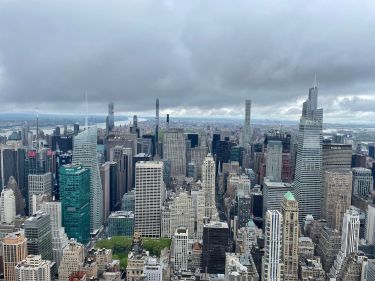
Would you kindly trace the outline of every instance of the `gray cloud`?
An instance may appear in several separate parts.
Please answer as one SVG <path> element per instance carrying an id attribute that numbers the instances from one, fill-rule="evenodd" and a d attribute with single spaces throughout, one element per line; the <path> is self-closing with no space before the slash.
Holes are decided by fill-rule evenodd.
<path id="1" fill-rule="evenodd" d="M 328 118 L 345 118 L 345 112 L 367 110 L 367 104 L 348 98 L 359 95 L 374 96 L 375 78 L 375 40 L 372 33 L 375 22 L 375 5 L 373 1 L 338 1 L 251 1 L 240 0 L 230 1 L 134 1 L 85 1 L 0 0 L 0 110 L 19 110 L 33 108 L 36 104 L 44 111 L 80 112 L 86 91 L 89 96 L 92 111 L 104 112 L 108 101 L 115 101 L 117 111 L 130 112 L 152 112 L 156 96 L 160 98 L 162 107 L 176 114 L 242 115 L 243 100 L 250 97 L 253 101 L 255 115 L 285 118 L 296 118 L 299 114 L 298 110 L 317 71 L 320 90 L 320 102 L 330 114 Z M 337 97 L 344 97 L 338 103 Z"/>

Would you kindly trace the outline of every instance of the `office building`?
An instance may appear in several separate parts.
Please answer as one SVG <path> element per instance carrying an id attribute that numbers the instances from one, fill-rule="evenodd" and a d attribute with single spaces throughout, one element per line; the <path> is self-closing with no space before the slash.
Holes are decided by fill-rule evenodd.
<path id="1" fill-rule="evenodd" d="M 122 211 L 132 211 L 134 214 L 135 210 L 135 190 L 131 190 L 123 195 L 122 202 Z"/>
<path id="2" fill-rule="evenodd" d="M 231 281 L 235 281 L 239 280 L 244 281 L 254 281 L 259 279 L 259 275 L 257 271 L 253 260 L 251 255 L 238 254 L 230 253 L 226 253 L 225 276 L 225 280 Z"/>
<path id="3" fill-rule="evenodd" d="M 90 224 L 90 230 L 92 233 L 96 233 L 102 225 L 103 219 L 103 193 L 100 176 L 99 170 L 99 166 L 96 149 L 97 145 L 97 129 L 94 125 L 93 127 L 87 127 L 86 130 L 80 133 L 74 138 L 73 159 L 73 164 L 82 164 L 85 168 L 89 170 L 90 178 Z"/>
<path id="4" fill-rule="evenodd" d="M 374 245 L 375 243 L 375 206 L 372 204 L 368 204 L 366 214 L 365 236 L 366 241 L 367 239 L 367 244 L 372 245 Z"/>
<path id="5" fill-rule="evenodd" d="M 189 238 L 188 229 L 182 226 L 177 228 L 176 227 L 175 232 L 173 238 L 174 261 L 174 270 L 175 272 L 182 271 L 187 271 L 188 269 L 189 247 Z"/>
<path id="6" fill-rule="evenodd" d="M 9 188 L 6 188 L 1 191 L 0 204 L 0 214 L 1 222 L 4 223 L 11 223 L 14 221 L 16 214 L 16 205 L 15 198 L 13 190 Z"/>
<path id="7" fill-rule="evenodd" d="M 145 280 L 154 281 L 163 281 L 163 269 L 162 265 L 158 260 L 158 259 L 151 257 L 147 257 L 145 260 L 143 270 L 143 274 L 145 278 Z"/>
<path id="8" fill-rule="evenodd" d="M 28 254 L 33 255 L 41 255 L 42 259 L 52 261 L 53 259 L 52 235 L 51 231 L 51 227 L 50 216 L 40 211 L 39 211 L 27 219 L 24 224 L 24 228 L 25 236 L 27 240 L 27 250 Z"/>
<path id="9" fill-rule="evenodd" d="M 25 199 L 22 194 L 22 193 L 14 177 L 12 176 L 11 175 L 7 184 L 7 189 L 12 189 L 15 197 L 15 207 L 16 215 L 19 215 L 24 216 L 25 214 Z"/>
<path id="10" fill-rule="evenodd" d="M 282 168 L 282 163 L 283 165 L 282 159 L 283 153 L 282 149 L 283 149 L 281 141 L 274 140 L 270 140 L 267 145 L 267 149 L 266 172 L 266 176 L 269 180 L 277 182 L 281 182 Z"/>
<path id="11" fill-rule="evenodd" d="M 52 174 L 50 172 L 42 174 L 28 174 L 28 182 L 29 214 L 31 215 L 37 212 L 40 208 L 41 203 L 44 201 L 50 201 L 52 197 Z"/>
<path id="12" fill-rule="evenodd" d="M 106 120 L 106 126 L 107 134 L 113 130 L 115 125 L 114 124 L 114 103 L 112 102 L 108 104 L 108 114 Z"/>
<path id="13" fill-rule="evenodd" d="M 202 186 L 205 192 L 205 216 L 211 218 L 212 218 L 213 213 L 215 213 L 216 206 L 215 193 L 215 181 L 216 177 L 215 168 L 215 162 L 211 154 L 208 154 L 203 163 L 202 168 Z"/>
<path id="14" fill-rule="evenodd" d="M 135 197 L 135 231 L 140 232 L 146 237 L 153 237 L 157 238 L 160 237 L 160 216 L 162 193 L 164 193 L 163 173 L 163 162 L 157 161 L 150 161 L 146 162 L 138 162 L 136 165 Z"/>
<path id="15" fill-rule="evenodd" d="M 324 172 L 324 185 L 323 210 L 323 217 L 327 220 L 328 226 L 341 232 L 342 222 L 344 214 L 351 204 L 352 186 L 352 173 L 350 169 L 331 169 Z"/>
<path id="16" fill-rule="evenodd" d="M 109 217 L 108 218 L 108 234 L 110 237 L 117 236 L 132 236 L 134 231 L 134 213 L 130 211 L 117 211 L 112 213 L 111 213 Z"/>
<path id="17" fill-rule="evenodd" d="M 309 259 L 313 259 L 315 250 L 315 245 L 310 237 L 300 237 L 298 243 L 298 259 L 300 263 Z"/>
<path id="18" fill-rule="evenodd" d="M 159 137 L 159 98 L 157 98 L 156 101 L 156 108 L 155 125 L 155 155 L 159 155 L 160 157 L 160 152 L 158 151 Z"/>
<path id="19" fill-rule="evenodd" d="M 322 144 L 322 167 L 323 171 L 328 170 L 335 169 L 350 169 L 351 167 L 352 149 L 352 145 L 348 144 L 328 143 L 330 144 Z"/>
<path id="20" fill-rule="evenodd" d="M 296 166 L 294 186 L 296 198 L 299 203 L 299 222 L 301 223 L 307 215 L 312 215 L 315 219 L 319 219 L 321 215 L 322 174 L 322 135 L 323 109 L 318 109 L 317 104 L 318 88 L 315 86 L 309 90 L 309 97 L 303 104 L 302 117 L 301 115 L 298 138 L 298 145 L 296 161 Z"/>
<path id="21" fill-rule="evenodd" d="M 84 260 L 84 249 L 83 245 L 77 242 L 73 239 L 71 239 L 68 244 L 68 245 L 64 250 L 63 256 L 60 265 L 58 272 L 59 274 L 59 281 L 64 281 L 69 280 L 70 275 L 75 272 L 79 271 L 80 266 L 83 264 Z"/>
<path id="22" fill-rule="evenodd" d="M 341 236 L 339 231 L 334 229 L 329 228 L 327 225 L 323 225 L 320 227 L 318 227 L 317 232 L 318 242 L 316 250 L 316 254 L 321 257 L 321 262 L 324 270 L 328 273 L 332 266 L 340 250 L 341 246 Z M 316 237 L 314 236 L 310 235 L 310 237 Z M 314 242 L 314 238 L 313 239 Z"/>
<path id="23" fill-rule="evenodd" d="M 22 190 L 24 196 L 26 195 L 27 189 L 25 185 L 25 162 L 26 152 L 25 148 L 14 145 L 0 145 L 0 187 L 2 188 L 7 185 L 9 178 L 13 177 L 18 184 Z"/>
<path id="24" fill-rule="evenodd" d="M 265 219 L 265 215 L 268 209 L 269 210 L 276 210 L 281 211 L 281 204 L 283 200 L 283 196 L 288 192 L 291 192 L 292 190 L 291 184 L 287 183 L 280 182 L 276 182 L 272 181 L 267 178 L 264 178 L 263 191 L 263 216 Z"/>
<path id="25" fill-rule="evenodd" d="M 225 274 L 225 264 L 226 252 L 228 252 L 229 242 L 229 231 L 228 224 L 223 222 L 216 222 L 212 221 L 209 223 L 204 225 L 203 232 L 203 242 L 202 259 L 202 263 L 201 267 L 202 271 L 211 274 Z"/>
<path id="26" fill-rule="evenodd" d="M 371 192 L 373 191 L 373 180 L 372 173 L 370 169 L 362 168 L 354 168 L 352 169 L 353 177 L 353 194 L 358 196 L 365 197 Z"/>
<path id="27" fill-rule="evenodd" d="M 246 148 L 250 148 L 251 144 L 251 125 L 250 121 L 251 115 L 251 100 L 246 100 L 245 103 L 245 119 L 243 133 L 243 138 L 242 142 L 244 147 Z"/>
<path id="28" fill-rule="evenodd" d="M 180 182 L 182 182 L 185 177 L 186 173 L 186 148 L 184 130 L 180 128 L 171 128 L 164 133 L 163 148 L 163 159 L 169 160 L 171 164 L 171 177 L 174 178 Z"/>
<path id="29" fill-rule="evenodd" d="M 62 258 L 64 248 L 68 245 L 68 238 L 65 232 L 65 228 L 62 225 L 62 211 L 61 202 L 55 201 L 50 202 L 44 202 L 41 207 L 41 211 L 49 215 L 50 219 L 52 238 L 53 261 L 56 263 L 57 267 L 59 266 Z"/>
<path id="30" fill-rule="evenodd" d="M 300 270 L 299 268 L 300 273 L 299 276 L 301 281 L 320 280 L 325 280 L 326 276 L 326 274 L 323 268 L 319 257 L 316 256 L 314 257 L 301 262 L 300 265 Z"/>
<path id="31" fill-rule="evenodd" d="M 22 232 L 16 232 L 8 235 L 3 239 L 3 244 L 2 246 L 3 258 L 4 280 L 9 281 L 16 281 L 16 275 L 15 266 L 20 262 L 26 258 L 27 254 L 27 240 Z"/>
<path id="32" fill-rule="evenodd" d="M 375 259 L 370 259 L 368 260 L 367 273 L 367 280 L 375 280 Z"/>
<path id="33" fill-rule="evenodd" d="M 62 223 L 69 238 L 74 238 L 83 243 L 87 243 L 90 238 L 90 225 L 86 222 L 90 221 L 90 171 L 79 164 L 73 165 L 67 165 L 60 168 L 61 181 L 60 182 L 60 194 L 62 213 Z"/>
<path id="34" fill-rule="evenodd" d="M 281 258 L 283 262 L 284 266 L 284 281 L 290 280 L 291 281 L 298 281 L 298 249 L 299 235 L 298 212 L 298 203 L 291 192 L 287 192 L 284 196 L 283 200 L 281 204 L 281 212 L 283 220 L 282 229 L 282 251 Z"/>
<path id="35" fill-rule="evenodd" d="M 15 266 L 16 278 L 17 281 L 51 281 L 51 261 L 47 260 L 43 260 L 40 255 L 28 255 L 25 260 L 23 260 Z"/>
<path id="36" fill-rule="evenodd" d="M 265 218 L 265 250 L 262 262 L 262 280 L 267 281 L 274 281 L 283 280 L 283 275 L 282 268 L 283 270 L 282 257 L 282 228 L 283 220 L 282 215 L 279 211 L 275 210 L 267 210 Z"/>

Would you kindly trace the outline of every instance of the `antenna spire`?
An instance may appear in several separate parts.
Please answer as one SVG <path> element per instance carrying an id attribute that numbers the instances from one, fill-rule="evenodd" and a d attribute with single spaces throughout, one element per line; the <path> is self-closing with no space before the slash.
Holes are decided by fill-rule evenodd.
<path id="1" fill-rule="evenodd" d="M 316 88 L 317 76 L 315 71 L 314 82 L 313 87 Z"/>
<path id="2" fill-rule="evenodd" d="M 85 127 L 87 131 L 88 128 L 88 103 L 87 92 L 86 94 L 86 112 L 85 123 Z"/>

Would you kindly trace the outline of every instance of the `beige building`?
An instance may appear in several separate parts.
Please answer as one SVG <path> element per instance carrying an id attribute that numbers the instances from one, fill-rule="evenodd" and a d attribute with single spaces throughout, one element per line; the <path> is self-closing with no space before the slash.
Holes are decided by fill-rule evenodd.
<path id="1" fill-rule="evenodd" d="M 79 243 L 75 240 L 71 239 L 68 244 L 68 245 L 64 250 L 63 255 L 58 272 L 59 272 L 59 280 L 62 281 L 66 281 L 72 273 L 79 271 L 80 268 L 84 261 L 84 249 L 83 245 Z"/>
<path id="2" fill-rule="evenodd" d="M 299 269 L 299 277 L 301 281 L 325 280 L 325 271 L 324 271 L 319 257 L 315 257 L 312 259 L 308 259 L 300 264 Z"/>
<path id="3" fill-rule="evenodd" d="M 15 268 L 16 274 L 16 280 L 19 281 L 51 281 L 51 261 L 47 260 L 43 260 L 40 255 L 28 255 L 26 259 L 18 263 Z"/>
<path id="4" fill-rule="evenodd" d="M 27 240 L 22 232 L 16 232 L 8 235 L 3 239 L 3 247 L 2 245 L 3 257 L 4 280 L 9 281 L 16 281 L 16 275 L 15 266 L 27 257 Z"/>
<path id="5" fill-rule="evenodd" d="M 212 218 L 214 213 L 216 212 L 215 193 L 215 181 L 216 177 L 215 168 L 215 162 L 213 156 L 210 154 L 208 154 L 203 163 L 202 168 L 202 185 L 205 192 L 205 216 L 211 218 Z"/>
<path id="6" fill-rule="evenodd" d="M 324 172 L 324 187 L 323 214 L 324 218 L 328 221 L 328 226 L 341 232 L 342 226 L 342 222 L 344 214 L 351 204 L 352 186 L 352 174 L 351 170 L 347 169 L 335 169 L 333 170 L 328 170 Z"/>
<path id="7" fill-rule="evenodd" d="M 298 203 L 291 192 L 287 192 L 284 196 L 283 200 L 281 204 L 281 211 L 283 219 L 282 232 L 282 260 L 284 264 L 284 281 L 297 281 L 298 277 L 298 248 L 299 234 L 298 211 Z"/>
<path id="8" fill-rule="evenodd" d="M 303 261 L 308 259 L 312 259 L 314 257 L 314 253 L 315 247 L 313 242 L 311 238 L 307 237 L 300 237 L 299 240 L 298 245 L 298 249 L 299 261 Z"/>

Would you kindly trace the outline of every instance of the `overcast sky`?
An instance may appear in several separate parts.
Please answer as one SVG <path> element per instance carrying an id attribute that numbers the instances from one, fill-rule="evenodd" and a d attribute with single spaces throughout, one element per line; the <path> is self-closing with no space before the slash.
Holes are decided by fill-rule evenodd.
<path id="1" fill-rule="evenodd" d="M 243 115 L 244 99 L 253 99 L 252 115 L 259 118 L 299 119 L 302 103 L 313 83 L 316 72 L 319 91 L 319 103 L 324 109 L 326 121 L 375 121 L 375 0 L 322 1 L 280 0 L 266 1 L 234 0 L 144 1 L 140 0 L 98 1 L 66 1 L 0 0 L 0 111 L 10 112 L 31 111 L 38 105 L 41 112 L 78 113 L 84 109 L 85 92 L 89 95 L 90 113 L 105 113 L 109 101 L 115 102 L 115 111 L 140 115 L 153 114 L 156 96 L 160 98 L 161 112 L 176 115 L 219 115 L 236 116 Z"/>

